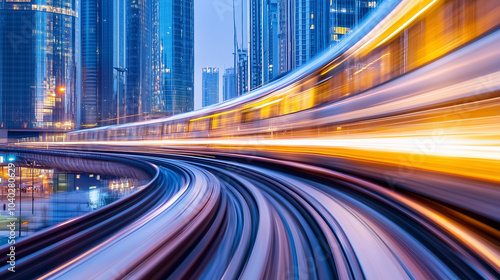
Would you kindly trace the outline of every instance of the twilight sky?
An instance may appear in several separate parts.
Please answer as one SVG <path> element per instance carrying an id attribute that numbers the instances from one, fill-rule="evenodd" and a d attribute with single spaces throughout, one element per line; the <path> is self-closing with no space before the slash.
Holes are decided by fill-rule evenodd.
<path id="1" fill-rule="evenodd" d="M 233 30 L 232 7 L 232 0 L 194 0 L 195 12 L 195 109 L 201 108 L 202 100 L 201 92 L 202 90 L 202 76 L 201 72 L 203 67 L 218 67 L 220 78 L 219 84 L 220 88 L 220 100 L 222 96 L 222 76 L 224 75 L 225 69 L 233 66 Z M 241 44 L 241 9 L 243 0 L 234 0 L 237 15 L 238 43 Z M 245 36 L 245 43 L 248 41 Z"/>

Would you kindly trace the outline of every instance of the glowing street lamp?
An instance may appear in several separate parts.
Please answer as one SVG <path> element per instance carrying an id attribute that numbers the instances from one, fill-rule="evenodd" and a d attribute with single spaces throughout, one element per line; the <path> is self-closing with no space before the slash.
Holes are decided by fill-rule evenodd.
<path id="1" fill-rule="evenodd" d="M 66 90 L 66 88 L 64 87 L 59 87 L 58 90 L 59 92 L 64 93 Z"/>

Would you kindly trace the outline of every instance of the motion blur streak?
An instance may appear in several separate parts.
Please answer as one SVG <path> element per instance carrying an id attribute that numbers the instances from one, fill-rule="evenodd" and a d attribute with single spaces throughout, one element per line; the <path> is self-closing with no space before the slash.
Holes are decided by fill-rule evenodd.
<path id="1" fill-rule="evenodd" d="M 500 125 L 500 0 L 405 0 L 383 2 L 367 21 L 336 46 L 295 72 L 236 99 L 196 111 L 148 121 L 70 132 L 63 143 L 22 143 L 27 146 L 94 151 L 135 158 L 159 166 L 163 178 L 157 203 L 145 216 L 131 222 L 99 246 L 86 249 L 87 253 L 47 273 L 43 278 L 86 279 L 128 278 L 247 279 L 500 279 Z"/>
<path id="2" fill-rule="evenodd" d="M 167 174 L 164 188 L 174 187 L 174 191 L 148 213 L 87 252 L 46 274 L 40 279 L 108 279 L 112 278 L 149 279 L 169 278 L 200 279 L 374 279 L 495 279 L 500 277 L 498 264 L 499 246 L 481 235 L 481 231 L 458 222 L 452 208 L 436 208 L 433 203 L 414 199 L 408 194 L 398 193 L 354 176 L 311 165 L 247 156 L 213 153 L 214 158 L 206 158 L 204 153 L 189 155 L 167 153 L 162 149 L 152 150 L 145 153 L 123 150 L 121 154 L 158 165 L 162 173 Z"/>

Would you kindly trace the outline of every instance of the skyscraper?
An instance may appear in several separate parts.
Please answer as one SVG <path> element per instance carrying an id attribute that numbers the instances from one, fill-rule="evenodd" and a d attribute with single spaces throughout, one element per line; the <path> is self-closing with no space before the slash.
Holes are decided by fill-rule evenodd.
<path id="1" fill-rule="evenodd" d="M 248 62 L 248 51 L 246 50 L 238 50 L 238 56 L 236 68 L 237 82 L 237 88 L 238 96 L 240 96 L 248 92 L 249 90 L 249 82 L 248 71 L 249 67 Z"/>
<path id="2" fill-rule="evenodd" d="M 259 87 L 263 84 L 262 76 L 263 77 L 262 69 L 263 63 L 263 9 L 265 1 L 261 0 L 248 0 L 248 21 L 249 21 L 248 25 L 249 47 L 248 54 L 249 66 L 248 70 L 249 76 L 249 90 Z"/>
<path id="3" fill-rule="evenodd" d="M 48 2 L 43 5 L 37 5 L 40 1 L 20 1 L 12 2 L 0 1 L 0 122 L 1 138 L 37 137 L 45 135 L 74 129 L 78 127 L 78 120 L 80 88 L 80 45 L 79 30 L 80 21 L 78 17 L 79 7 L 79 0 L 61 0 Z"/>
<path id="4" fill-rule="evenodd" d="M 343 35 L 350 33 L 352 28 L 359 24 L 362 19 L 371 11 L 377 7 L 380 0 L 360 0 L 356 1 L 342 0 L 338 0 L 329 4 L 327 11 L 329 10 L 327 22 L 329 31 L 324 33 L 330 38 L 326 38 L 327 44 L 334 44 L 342 39 Z"/>
<path id="5" fill-rule="evenodd" d="M 224 75 L 223 76 L 223 101 L 224 101 L 237 97 L 238 95 L 236 83 L 236 73 L 234 68 L 227 68 Z"/>
<path id="6" fill-rule="evenodd" d="M 263 36 L 262 38 L 263 42 L 262 47 L 263 45 L 263 63 L 262 61 L 263 68 L 262 83 L 267 83 L 275 78 L 279 75 L 279 48 L 278 33 L 279 29 L 278 24 L 278 9 L 277 0 L 266 0 L 265 5 L 263 9 Z"/>
<path id="7" fill-rule="evenodd" d="M 294 53 L 293 49 L 292 41 L 293 43 L 292 23 L 293 19 L 290 15 L 292 14 L 291 10 L 293 6 L 291 1 L 283 0 L 278 0 L 278 23 L 279 29 L 278 33 L 279 65 L 279 74 L 282 75 L 293 69 L 292 64 L 292 58 Z"/>
<path id="8" fill-rule="evenodd" d="M 215 104 L 219 102 L 219 68 L 206 67 L 202 69 L 202 94 L 203 100 L 202 105 L 203 107 L 208 106 Z"/>
<path id="9" fill-rule="evenodd" d="M 193 0 L 162 0 L 157 3 L 155 16 L 154 45 L 155 62 L 154 67 L 154 95 L 152 101 L 152 105 L 153 112 L 166 115 L 171 115 L 190 111 L 194 109 L 194 7 Z"/>
<path id="10" fill-rule="evenodd" d="M 115 95 L 114 88 L 114 36 L 114 2 L 103 0 L 88 0 L 82 2 L 81 17 L 82 64 L 82 104 L 81 128 L 87 128 L 102 125 L 107 125 L 116 123 L 117 113 L 114 104 Z"/>
<path id="11" fill-rule="evenodd" d="M 125 105 L 123 118 L 124 122 L 140 121 L 147 117 L 151 109 L 153 69 L 152 64 L 153 61 L 152 56 L 152 32 L 154 15 L 153 10 L 153 0 L 126 0 L 126 16 L 127 20 L 126 33 L 126 63 L 127 67 L 126 80 L 126 94 L 124 100 Z"/>
<path id="12" fill-rule="evenodd" d="M 278 8 L 278 0 L 249 0 L 249 5 L 250 11 L 248 19 L 249 19 L 249 40 L 250 44 L 249 55 L 249 70 L 250 80 L 249 82 L 250 90 L 254 89 L 272 80 L 279 75 L 279 46 L 278 35 L 279 31 Z"/>
<path id="13" fill-rule="evenodd" d="M 278 49 L 279 55 L 279 75 L 284 74 L 301 66 L 306 63 L 319 53 L 337 43 L 343 36 L 351 31 L 366 15 L 370 11 L 376 7 L 378 0 L 369 1 L 363 0 L 358 0 L 354 1 L 348 0 L 321 1 L 305 0 L 278 0 L 278 15 L 279 27 L 278 38 L 279 44 Z"/>
<path id="14" fill-rule="evenodd" d="M 124 110 L 125 108 L 126 86 L 127 69 L 126 62 L 126 26 L 127 20 L 126 13 L 127 7 L 125 1 L 121 0 L 113 0 L 113 11 L 114 9 L 113 18 L 113 67 L 115 71 L 113 76 L 114 92 L 114 97 L 113 106 L 116 106 L 115 115 L 118 123 L 123 123 L 126 119 Z"/>

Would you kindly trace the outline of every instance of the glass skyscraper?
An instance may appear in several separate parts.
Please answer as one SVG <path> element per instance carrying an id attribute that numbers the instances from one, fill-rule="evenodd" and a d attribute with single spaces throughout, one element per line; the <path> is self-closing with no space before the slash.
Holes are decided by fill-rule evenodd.
<path id="1" fill-rule="evenodd" d="M 248 25 L 249 47 L 248 53 L 249 65 L 249 89 L 251 90 L 261 86 L 263 83 L 263 72 L 262 68 L 263 62 L 263 16 L 265 1 L 261 0 L 248 0 Z"/>
<path id="2" fill-rule="evenodd" d="M 306 63 L 315 56 L 324 50 L 334 45 L 346 34 L 360 22 L 366 14 L 375 8 L 379 0 L 339 0 L 325 1 L 303 0 L 278 0 L 279 42 L 278 46 L 273 46 L 278 48 L 279 56 L 279 75 L 284 74 L 301 66 Z"/>
<path id="3" fill-rule="evenodd" d="M 378 6 L 380 0 L 359 0 L 355 1 L 345 0 L 338 0 L 331 3 L 329 6 L 328 24 L 329 32 L 324 32 L 330 37 L 326 40 L 331 44 L 340 41 L 344 35 L 351 32 L 351 28 L 355 27 L 367 14 Z"/>
<path id="4" fill-rule="evenodd" d="M 263 9 L 263 44 L 263 65 L 262 69 L 263 73 L 262 78 L 264 83 L 271 81 L 279 75 L 279 58 L 278 29 L 279 31 L 278 22 L 278 9 L 277 0 L 266 0 Z"/>
<path id="5" fill-rule="evenodd" d="M 207 67 L 202 69 L 202 95 L 203 99 L 202 104 L 203 107 L 208 106 L 215 104 L 219 102 L 219 69 L 217 68 Z"/>
<path id="6" fill-rule="evenodd" d="M 114 33 L 113 27 L 114 18 L 113 1 L 101 0 L 87 0 L 82 2 L 81 9 L 81 31 L 82 53 L 82 107 L 81 128 L 87 128 L 99 125 L 107 125 L 116 123 L 116 107 L 113 103 L 115 94 L 114 89 L 114 75 L 113 71 Z"/>
<path id="7" fill-rule="evenodd" d="M 153 25 L 155 29 L 153 38 L 155 63 L 154 68 L 154 92 L 152 102 L 152 108 L 153 112 L 161 115 L 172 115 L 194 110 L 194 7 L 193 0 L 163 0 L 157 2 L 156 10 L 155 14 L 156 18 Z"/>
<path id="8" fill-rule="evenodd" d="M 249 86 L 248 81 L 249 83 L 248 72 L 249 67 L 248 62 L 248 51 L 244 49 L 239 49 L 237 52 L 238 55 L 236 68 L 237 82 L 237 90 L 238 94 L 236 95 L 240 96 L 248 92 L 249 90 Z"/>
<path id="9" fill-rule="evenodd" d="M 238 96 L 237 86 L 236 84 L 237 82 L 235 69 L 233 68 L 227 68 L 224 75 L 223 76 L 223 101 L 225 101 L 234 98 Z"/>
<path id="10" fill-rule="evenodd" d="M 126 0 L 127 7 L 126 8 L 126 63 L 127 67 L 126 80 L 126 89 L 124 101 L 124 113 L 123 122 L 129 122 L 140 121 L 147 117 L 151 109 L 153 82 L 153 65 L 152 52 L 153 20 L 155 15 L 153 9 L 153 2 L 156 0 Z"/>
<path id="11" fill-rule="evenodd" d="M 0 1 L 0 129 L 9 129 L 8 137 L 17 137 L 26 136 L 37 137 L 48 131 L 54 132 L 71 130 L 78 127 L 80 84 L 80 47 L 79 26 L 80 22 L 78 16 L 79 0 L 42 1 L 38 0 L 25 0 L 13 2 Z"/>
<path id="12" fill-rule="evenodd" d="M 126 61 L 126 29 L 127 23 L 126 10 L 126 2 L 122 0 L 113 0 L 113 54 L 114 82 L 113 80 L 114 90 L 113 106 L 117 106 L 114 112 L 118 123 L 123 123 L 126 119 L 124 109 L 125 109 L 126 87 L 127 68 Z"/>

